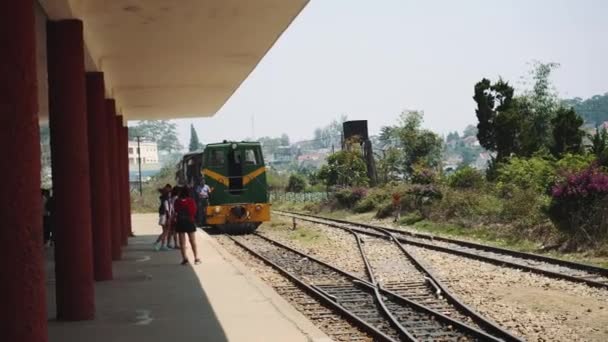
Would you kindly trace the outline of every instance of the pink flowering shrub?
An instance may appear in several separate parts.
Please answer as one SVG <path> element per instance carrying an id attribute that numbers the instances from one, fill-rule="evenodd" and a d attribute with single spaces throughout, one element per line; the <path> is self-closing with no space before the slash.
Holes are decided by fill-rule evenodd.
<path id="1" fill-rule="evenodd" d="M 596 167 L 590 167 L 578 173 L 570 174 L 564 182 L 555 185 L 552 189 L 552 197 L 559 200 L 588 198 L 598 196 L 603 196 L 608 194 L 608 175 Z"/>
<path id="2" fill-rule="evenodd" d="M 558 228 L 570 234 L 580 236 L 590 241 L 608 235 L 608 228 L 606 223 L 608 206 L 608 173 L 595 166 L 592 166 L 579 172 L 573 173 L 565 177 L 565 180 L 554 185 L 551 192 L 552 199 L 549 208 L 549 215 Z"/>

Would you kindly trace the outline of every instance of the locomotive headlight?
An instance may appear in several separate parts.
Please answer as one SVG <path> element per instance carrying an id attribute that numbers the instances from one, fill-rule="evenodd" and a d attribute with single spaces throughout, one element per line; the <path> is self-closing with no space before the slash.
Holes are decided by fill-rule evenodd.
<path id="1" fill-rule="evenodd" d="M 237 144 L 235 143 L 234 143 L 231 145 L 232 149 L 236 149 L 237 148 Z"/>
<path id="2" fill-rule="evenodd" d="M 214 208 L 214 212 L 217 214 L 219 214 L 221 210 L 221 207 L 217 206 Z"/>
<path id="3" fill-rule="evenodd" d="M 256 211 L 260 211 L 262 209 L 261 205 L 256 205 L 255 208 Z"/>

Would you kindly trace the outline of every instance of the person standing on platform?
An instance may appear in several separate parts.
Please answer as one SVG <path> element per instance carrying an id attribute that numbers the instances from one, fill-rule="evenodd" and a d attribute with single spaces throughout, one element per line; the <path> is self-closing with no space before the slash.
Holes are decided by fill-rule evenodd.
<path id="1" fill-rule="evenodd" d="M 209 198 L 212 190 L 205 182 L 204 178 L 203 178 L 197 192 L 199 200 L 198 206 L 199 220 L 199 226 L 203 226 L 206 225 L 206 209 L 209 204 Z"/>
<path id="2" fill-rule="evenodd" d="M 169 217 L 169 200 L 171 185 L 167 184 L 161 189 L 159 189 L 160 194 L 159 200 L 160 202 L 158 211 L 159 213 L 159 219 L 158 223 L 162 229 L 161 233 L 154 244 L 154 249 L 157 251 L 165 251 L 169 250 L 166 245 L 168 241 Z"/>
<path id="3" fill-rule="evenodd" d="M 188 265 L 189 261 L 186 254 L 186 234 L 188 234 L 189 241 L 195 258 L 195 264 L 200 264 L 195 237 L 196 228 L 195 223 L 195 218 L 197 211 L 196 203 L 190 196 L 190 191 L 186 188 L 182 188 L 179 197 L 175 202 L 176 224 L 176 231 L 179 235 L 180 246 L 181 248 L 182 260 L 181 265 Z"/>
<path id="4" fill-rule="evenodd" d="M 176 217 L 175 210 L 174 206 L 179 194 L 181 187 L 175 186 L 171 191 L 169 196 L 169 210 L 168 221 L 169 227 L 168 231 L 169 231 L 167 240 L 169 248 L 179 249 L 178 236 L 177 232 L 175 231 L 176 223 Z"/>

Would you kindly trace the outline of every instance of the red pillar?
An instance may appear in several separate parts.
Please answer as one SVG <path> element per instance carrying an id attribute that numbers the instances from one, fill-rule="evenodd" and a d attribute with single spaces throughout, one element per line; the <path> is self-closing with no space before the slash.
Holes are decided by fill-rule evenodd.
<path id="1" fill-rule="evenodd" d="M 0 338 L 4 341 L 21 341 L 26 342 L 47 341 L 47 326 L 44 271 L 43 267 L 40 178 L 40 153 L 37 98 L 36 51 L 34 5 L 32 0 L 2 0 L 0 6 L 0 144 L 5 152 L 5 160 L 0 168 L 0 179 L 4 180 L 0 198 L 0 245 L 2 249 L 0 261 Z"/>
<path id="2" fill-rule="evenodd" d="M 115 120 L 116 112 L 115 101 L 112 99 L 106 99 L 106 124 L 108 135 L 108 162 L 109 178 L 110 182 L 109 186 L 110 192 L 110 202 L 112 242 L 112 260 L 121 260 L 122 249 L 120 215 L 118 182 L 117 151 L 117 136 Z"/>
<path id="3" fill-rule="evenodd" d="M 54 207 L 53 217 L 56 237 L 55 244 L 55 262 L 57 305 L 57 318 L 64 320 L 82 320 L 93 319 L 95 310 L 94 295 L 91 217 L 90 170 L 88 154 L 86 88 L 85 83 L 83 26 L 80 20 L 62 20 L 47 23 L 47 47 L 49 94 L 49 120 L 51 135 L 52 168 Z"/>
<path id="4" fill-rule="evenodd" d="M 126 190 L 124 186 L 124 177 L 123 172 L 124 168 L 124 164 L 123 160 L 124 156 L 123 149 L 124 151 L 124 143 L 122 125 L 122 115 L 118 115 L 115 120 L 116 124 L 117 146 L 117 159 L 116 161 L 118 170 L 117 173 L 118 174 L 117 181 L 118 183 L 117 188 L 119 193 L 120 217 L 120 224 L 121 242 L 123 246 L 126 246 L 128 241 L 127 224 L 126 213 L 126 202 L 124 194 Z"/>
<path id="5" fill-rule="evenodd" d="M 102 72 L 86 72 L 88 128 L 89 158 L 90 171 L 92 222 L 94 277 L 95 281 L 113 280 L 112 265 L 111 234 L 110 199 L 108 160 L 108 136 L 106 128 L 105 93 L 104 77 Z"/>
<path id="6" fill-rule="evenodd" d="M 125 157 L 124 156 L 125 163 L 124 168 L 125 186 L 127 190 L 126 194 L 125 192 L 126 200 L 127 224 L 127 230 L 129 238 L 130 237 L 134 236 L 132 231 L 131 216 L 131 202 L 129 176 L 129 168 L 128 145 L 128 140 L 129 142 L 128 133 L 128 127 L 122 127 L 124 140 L 125 151 L 124 149 Z"/>

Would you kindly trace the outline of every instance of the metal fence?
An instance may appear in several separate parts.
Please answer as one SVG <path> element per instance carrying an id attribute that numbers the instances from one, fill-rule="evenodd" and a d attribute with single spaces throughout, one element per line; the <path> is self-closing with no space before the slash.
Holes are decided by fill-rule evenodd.
<path id="1" fill-rule="evenodd" d="M 281 192 L 272 191 L 270 194 L 270 201 L 273 202 L 320 202 L 328 199 L 328 193 L 324 192 L 295 193 L 291 192 Z"/>

